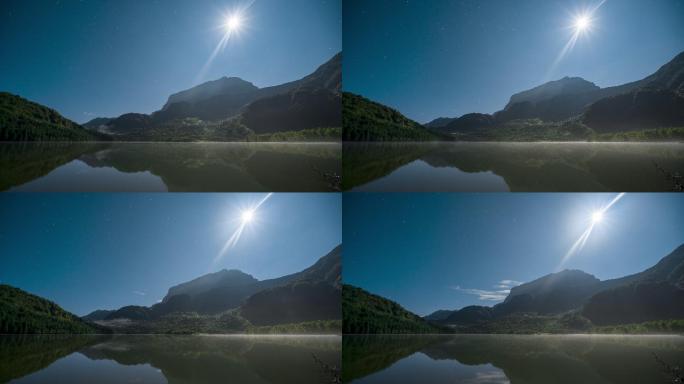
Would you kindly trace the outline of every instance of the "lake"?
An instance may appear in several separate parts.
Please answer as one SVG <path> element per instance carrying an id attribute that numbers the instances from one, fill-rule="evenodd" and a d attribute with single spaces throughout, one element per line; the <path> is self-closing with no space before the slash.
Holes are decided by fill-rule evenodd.
<path id="1" fill-rule="evenodd" d="M 315 192 L 338 191 L 340 187 L 342 145 L 338 143 L 0 143 L 0 191 L 75 192 L 159 192 Z"/>
<path id="2" fill-rule="evenodd" d="M 380 383 L 469 383 L 492 384 L 498 383 L 531 384 L 565 383 L 572 384 L 614 383 L 624 384 L 673 383 L 672 375 L 668 373 L 666 365 L 684 367 L 684 336 L 594 335 L 344 335 L 342 382 L 359 384 Z"/>
<path id="3" fill-rule="evenodd" d="M 510 191 L 548 192 L 622 192 L 677 191 L 684 190 L 684 143 L 593 143 L 583 142 L 561 143 L 511 143 L 436 142 L 430 143 L 344 143 L 343 190 L 366 192 L 487 192 Z"/>
<path id="4" fill-rule="evenodd" d="M 222 382 L 249 383 L 330 383 L 339 376 L 341 353 L 341 336 L 199 335 L 100 335 L 35 335 L 13 336 L 0 336 L 0 382 L 23 383 L 214 383 Z"/>

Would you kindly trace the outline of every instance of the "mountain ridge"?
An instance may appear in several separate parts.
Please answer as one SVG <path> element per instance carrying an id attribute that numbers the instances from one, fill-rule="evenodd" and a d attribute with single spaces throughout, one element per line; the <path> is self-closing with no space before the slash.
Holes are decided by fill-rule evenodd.
<path id="1" fill-rule="evenodd" d="M 333 312 L 336 299 L 329 293 L 340 289 L 341 273 L 341 246 L 340 244 L 310 266 L 300 271 L 273 279 L 259 280 L 250 275 L 238 270 L 224 270 L 204 275 L 186 282 L 172 286 L 162 301 L 149 307 L 143 306 L 125 306 L 106 314 L 103 319 L 107 321 L 124 319 L 133 320 L 154 320 L 174 313 L 195 312 L 201 315 L 216 315 L 226 311 L 239 309 L 248 299 L 254 295 L 279 288 L 290 289 L 268 293 L 272 298 L 287 294 L 300 303 L 300 312 L 309 309 L 305 306 L 307 290 L 318 290 L 330 288 L 327 295 L 318 295 L 316 299 L 327 298 L 332 304 L 321 311 L 327 315 Z M 330 319 L 315 319 L 317 311 L 309 311 L 307 315 L 297 316 L 282 310 L 281 314 L 286 314 L 293 319 L 300 319 L 299 322 Z M 278 322 L 272 319 L 263 320 L 267 315 L 259 314 L 261 320 L 260 325 L 272 325 Z M 259 303 L 251 302 L 248 307 L 251 313 L 260 312 Z M 295 296 L 290 294 L 292 286 L 309 284 L 309 289 L 298 287 Z M 94 311 L 83 318 L 93 318 L 98 311 Z M 271 308 L 274 312 L 278 304 L 272 304 Z M 263 293 L 264 301 L 267 295 Z"/>
<path id="2" fill-rule="evenodd" d="M 80 125 L 64 117 L 55 110 L 24 98 L 7 92 L 0 92 L 0 141 L 88 141 L 106 138 L 99 134 L 89 131 Z"/>
<path id="3" fill-rule="evenodd" d="M 668 313 L 678 317 L 684 317 L 684 244 L 677 247 L 652 266 L 640 272 L 615 279 L 599 280 L 595 276 L 579 270 L 565 270 L 545 275 L 539 278 L 512 288 L 504 301 L 491 307 L 471 306 L 452 311 L 448 315 L 441 311 L 437 319 L 431 321 L 440 324 L 451 324 L 470 325 L 521 313 L 534 313 L 540 315 L 559 315 L 571 312 L 577 312 L 600 325 L 614 325 L 620 318 L 606 314 L 606 308 L 610 308 L 612 312 L 629 313 L 624 319 L 644 321 L 665 320 Z M 629 308 L 638 304 L 646 311 L 652 310 L 655 314 L 636 313 Z M 670 298 L 672 302 L 664 302 L 657 299 L 662 294 Z M 645 303 L 656 302 L 660 305 L 648 307 Z M 425 317 L 434 318 L 436 312 Z M 620 304 L 610 301 L 620 299 Z M 630 296 L 630 292 L 639 294 Z M 629 301 L 636 297 L 635 302 Z M 679 313 L 676 308 L 682 308 Z"/>
<path id="4" fill-rule="evenodd" d="M 158 135 L 160 131 L 183 129 L 188 125 L 190 118 L 193 124 L 202 124 L 216 131 L 215 135 L 220 135 L 220 131 L 241 131 L 248 130 L 257 134 L 321 128 L 340 127 L 341 123 L 341 52 L 319 66 L 311 73 L 299 79 L 277 85 L 260 88 L 250 82 L 237 77 L 223 77 L 203 83 L 170 95 L 161 109 L 148 114 L 135 114 L 127 113 L 106 121 L 102 118 L 94 119 L 85 124 L 88 128 L 115 135 L 124 136 L 130 135 L 145 137 Z"/>
<path id="5" fill-rule="evenodd" d="M 550 81 L 512 95 L 504 108 L 492 114 L 480 114 L 479 121 L 472 119 L 473 112 L 454 118 L 440 117 L 429 122 L 424 125 L 438 131 L 453 134 L 477 134 L 520 120 L 539 119 L 543 122 L 556 124 L 573 119 L 597 133 L 605 133 L 684 126 L 684 52 L 681 52 L 650 75 L 638 80 L 615 86 L 600 88 L 593 83 L 580 77 L 564 77 L 558 80 Z"/>

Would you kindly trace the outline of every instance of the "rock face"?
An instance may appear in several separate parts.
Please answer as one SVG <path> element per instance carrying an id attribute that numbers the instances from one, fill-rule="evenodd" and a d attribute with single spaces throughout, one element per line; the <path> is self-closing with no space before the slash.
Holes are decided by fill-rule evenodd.
<path id="1" fill-rule="evenodd" d="M 599 92 L 600 88 L 592 83 L 580 78 L 566 78 L 560 80 L 549 82 L 527 91 L 522 92 L 512 96 L 509 102 L 503 110 L 495 113 L 496 120 L 502 122 L 518 119 L 525 119 L 538 118 L 545 121 L 560 121 L 582 113 L 586 106 L 600 98 Z"/>
<path id="2" fill-rule="evenodd" d="M 230 287 L 237 287 L 254 284 L 258 282 L 254 277 L 238 270 L 224 270 L 217 272 L 208 274 L 187 282 L 169 288 L 167 295 L 162 299 L 162 303 L 167 303 L 171 297 L 179 295 L 185 295 L 194 296 L 217 288 Z"/>
<path id="3" fill-rule="evenodd" d="M 457 118 L 438 118 L 425 126 L 447 133 L 470 133 L 479 130 L 502 125 L 515 120 L 538 119 L 544 122 L 558 122 L 570 119 L 577 119 L 590 128 L 599 133 L 607 133 L 623 131 L 667 127 L 679 127 L 684 125 L 684 51 L 651 75 L 640 80 L 613 87 L 600 88 L 593 83 L 578 77 L 565 77 L 512 95 L 504 108 L 491 116 L 483 114 L 467 114 Z"/>
<path id="4" fill-rule="evenodd" d="M 175 129 L 183 126 L 182 122 L 187 119 L 198 119 L 203 121 L 216 123 L 229 119 L 233 119 L 256 133 L 270 133 L 324 127 L 341 127 L 341 54 L 340 52 L 312 73 L 298 80 L 271 87 L 260 88 L 249 82 L 236 77 L 223 77 L 171 95 L 161 110 L 155 112 L 150 115 L 128 114 L 106 121 L 99 119 L 97 127 L 103 131 L 121 135 L 137 133 L 152 128 L 163 130 Z"/>
<path id="5" fill-rule="evenodd" d="M 226 96 L 240 97 L 246 95 L 255 95 L 260 89 L 251 83 L 236 77 L 223 77 L 217 80 L 206 82 L 192 88 L 171 95 L 164 106 L 162 107 L 162 111 L 168 110 L 174 103 L 183 103 L 196 104 L 205 100 L 217 97 L 228 97 Z"/>
<path id="6" fill-rule="evenodd" d="M 521 313 L 531 313 L 541 315 L 557 315 L 569 312 L 578 312 L 597 325 L 609 325 L 684 318 L 684 245 L 681 245 L 652 267 L 641 272 L 620 278 L 602 281 L 591 275 L 578 270 L 569 270 L 547 275 L 531 282 L 514 287 L 503 302 L 492 307 L 472 306 L 453 311 L 439 311 L 439 316 L 425 317 L 430 321 L 440 324 L 461 325 L 466 326 Z"/>
<path id="7" fill-rule="evenodd" d="M 494 311 L 497 315 L 501 315 L 519 312 L 533 312 L 541 314 L 550 314 L 559 313 L 579 307 L 592 295 L 600 289 L 600 281 L 592 275 L 578 270 L 567 270 L 547 275 L 531 282 L 513 288 L 503 303 L 494 306 Z"/>
<path id="8" fill-rule="evenodd" d="M 149 307 L 135 306 L 127 306 L 106 314 L 105 320 L 125 319 L 136 320 L 149 320 L 177 312 L 196 312 L 203 315 L 211 315 L 234 309 L 239 309 L 243 317 L 257 325 L 268 325 L 318 320 L 332 320 L 341 318 L 341 246 L 338 246 L 307 269 L 293 274 L 274 279 L 260 281 L 250 275 L 238 270 L 225 270 L 205 275 L 190 281 L 171 287 L 162 302 Z"/>

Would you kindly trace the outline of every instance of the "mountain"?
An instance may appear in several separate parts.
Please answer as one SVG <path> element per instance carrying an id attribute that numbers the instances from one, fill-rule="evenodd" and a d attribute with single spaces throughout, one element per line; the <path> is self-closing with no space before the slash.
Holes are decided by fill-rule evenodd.
<path id="1" fill-rule="evenodd" d="M 593 83 L 578 77 L 565 77 L 559 80 L 548 82 L 534 88 L 513 95 L 503 110 L 495 113 L 496 121 L 503 122 L 518 119 L 540 118 L 545 121 L 560 121 L 581 113 L 586 105 L 597 100 L 601 97 L 599 93 L 600 88 Z"/>
<path id="2" fill-rule="evenodd" d="M 618 287 L 600 292 L 590 298 L 583 308 L 582 315 L 597 325 L 607 325 L 640 323 L 657 320 L 684 319 L 684 289 L 680 288 L 665 281 L 646 281 Z"/>
<path id="3" fill-rule="evenodd" d="M 217 97 L 225 99 L 227 101 L 238 100 L 255 96 L 259 89 L 258 87 L 251 83 L 236 77 L 224 77 L 217 80 L 209 81 L 189 89 L 171 95 L 160 111 L 167 111 L 175 104 L 180 103 L 197 104 Z"/>
<path id="4" fill-rule="evenodd" d="M 561 313 L 579 307 L 590 297 L 601 289 L 600 280 L 594 276 L 578 270 L 565 270 L 560 272 L 547 275 L 534 281 L 513 287 L 503 303 L 495 305 L 493 309 L 494 313 L 499 316 L 517 312 L 534 312 L 540 314 L 550 314 Z"/>
<path id="5" fill-rule="evenodd" d="M 494 318 L 494 312 L 491 307 L 479 306 L 467 306 L 458 311 L 455 311 L 451 313 L 444 319 L 440 321 L 447 324 L 454 324 L 471 325 L 490 320 Z"/>
<path id="6" fill-rule="evenodd" d="M 451 121 L 439 130 L 449 132 L 459 132 L 464 133 L 482 130 L 492 127 L 496 125 L 496 120 L 494 116 L 488 114 L 474 113 L 469 113 Z"/>
<path id="7" fill-rule="evenodd" d="M 86 321 L 92 322 L 97 321 L 104 320 L 112 313 L 116 311 L 110 310 L 96 310 L 80 318 Z"/>
<path id="8" fill-rule="evenodd" d="M 291 283 L 287 285 L 258 292 L 247 298 L 240 308 L 241 315 L 255 325 L 271 325 L 306 322 L 318 320 L 336 320 L 342 318 L 341 291 L 339 287 L 335 287 L 323 281 L 310 281 L 304 280 Z"/>
<path id="9" fill-rule="evenodd" d="M 342 123 L 343 129 L 343 140 L 354 141 L 420 141 L 435 140 L 441 137 L 437 134 L 432 132 L 422 126 L 418 123 L 404 116 L 399 112 L 393 109 L 355 94 L 343 92 L 342 99 L 343 119 Z"/>
<path id="10" fill-rule="evenodd" d="M 275 86 L 260 88 L 249 82 L 236 77 L 227 77 L 207 82 L 171 95 L 161 109 L 149 115 L 139 114 L 126 114 L 96 126 L 102 131 L 133 138 L 150 139 L 157 137 L 167 137 L 169 131 L 184 139 L 226 139 L 236 135 L 243 139 L 250 134 L 272 133 L 341 126 L 341 54 L 340 52 L 312 73 L 300 79 Z"/>
<path id="11" fill-rule="evenodd" d="M 91 133 L 76 123 L 62 116 L 54 110 L 23 98 L 6 92 L 0 92 L 0 141 L 85 141 L 99 139 L 105 139 L 105 137 Z"/>
<path id="12" fill-rule="evenodd" d="M 372 294 L 360 288 L 345 284 L 342 288 L 343 333 L 348 334 L 401 334 L 424 333 L 439 333 L 439 328 L 427 322 L 419 316 L 405 309 L 397 303 L 377 295 Z"/>
<path id="13" fill-rule="evenodd" d="M 113 120 L 113 118 L 97 117 L 87 122 L 82 125 L 85 129 L 92 131 L 101 132 L 106 133 L 106 126 L 109 122 Z"/>
<path id="14" fill-rule="evenodd" d="M 0 284 L 0 333 L 17 334 L 46 334 L 67 333 L 72 334 L 95 333 L 98 329 L 75 315 L 66 311 L 56 304 L 50 301 L 24 291 L 5 284 Z"/>
<path id="15" fill-rule="evenodd" d="M 684 51 L 669 62 L 661 67 L 653 74 L 639 81 L 618 88 L 618 92 L 613 92 L 588 107 L 583 117 L 583 122 L 597 131 L 608 131 L 640 129 L 644 127 L 679 127 L 684 126 Z"/>
<path id="16" fill-rule="evenodd" d="M 444 128 L 446 125 L 455 120 L 455 118 L 441 117 L 434 119 L 424 125 L 424 127 L 434 130 L 439 130 L 440 128 Z"/>
<path id="17" fill-rule="evenodd" d="M 677 319 L 684 318 L 684 245 L 681 245 L 667 256 L 662 259 L 654 266 L 642 272 L 617 279 L 609 280 L 602 282 L 602 291 L 591 297 L 584 306 L 582 314 L 597 325 L 621 324 L 666 319 Z"/>
<path id="18" fill-rule="evenodd" d="M 309 267 L 299 272 L 273 279 L 259 281 L 250 275 L 237 270 L 225 270 L 205 275 L 193 280 L 171 287 L 161 302 L 150 307 L 140 306 L 126 306 L 107 314 L 103 320 L 159 321 L 183 313 L 195 313 L 201 316 L 221 316 L 227 311 L 238 311 L 239 315 L 254 325 L 271 325 L 322 320 L 335 320 L 341 318 L 340 297 L 341 262 L 341 246 L 338 246 Z"/>
<path id="19" fill-rule="evenodd" d="M 643 79 L 612 87 L 601 88 L 591 82 L 579 77 L 564 77 L 512 95 L 504 108 L 492 115 L 482 114 L 467 114 L 457 118 L 438 118 L 425 125 L 441 132 L 458 134 L 460 139 L 507 140 L 512 136 L 528 140 L 541 138 L 556 139 L 584 139 L 596 135 L 662 128 L 684 128 L 684 51 L 651 75 Z"/>
<path id="20" fill-rule="evenodd" d="M 438 310 L 428 315 L 423 317 L 425 320 L 432 321 L 441 321 L 446 319 L 453 311 L 449 310 Z"/>
<path id="21" fill-rule="evenodd" d="M 620 278 L 602 281 L 591 275 L 578 270 L 567 270 L 547 275 L 528 283 L 513 287 L 504 301 L 491 307 L 471 306 L 447 313 L 438 310 L 439 316 L 426 317 L 431 323 L 464 326 L 510 321 L 534 321 L 540 317 L 547 318 L 562 316 L 562 321 L 568 324 L 576 321 L 580 315 L 596 326 L 638 323 L 657 320 L 684 319 L 684 245 L 681 245 L 652 267 L 638 273 Z"/>
<path id="22" fill-rule="evenodd" d="M 196 295 L 221 287 L 235 287 L 255 284 L 259 281 L 250 275 L 238 270 L 224 270 L 218 272 L 205 275 L 185 283 L 180 284 L 169 288 L 167 295 L 162 299 L 162 303 L 168 303 L 171 297 L 178 295 Z"/>
<path id="23" fill-rule="evenodd" d="M 334 320 L 342 318 L 341 297 L 341 246 L 338 246 L 311 267 L 299 273 L 285 285 L 264 290 L 256 293 L 245 300 L 241 307 L 241 315 L 255 325 L 272 325 L 282 323 L 297 323 L 318 320 Z"/>
<path id="24" fill-rule="evenodd" d="M 341 95 L 335 91 L 319 88 L 299 88 L 290 92 L 256 100 L 245 107 L 241 115 L 241 121 L 244 125 L 257 134 L 301 130 L 305 129 L 339 127 L 342 123 Z"/>

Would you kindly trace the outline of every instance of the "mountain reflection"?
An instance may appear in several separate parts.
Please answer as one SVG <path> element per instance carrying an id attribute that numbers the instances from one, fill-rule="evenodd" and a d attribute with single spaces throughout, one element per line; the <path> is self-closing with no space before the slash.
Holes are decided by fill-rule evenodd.
<path id="1" fill-rule="evenodd" d="M 209 335 L 204 336 L 148 335 L 116 335 L 112 336 L 27 336 L 19 338 L 4 336 L 0 338 L 0 353 L 3 357 L 3 367 L 0 378 L 3 382 L 15 379 L 34 383 L 41 373 L 48 377 L 55 371 L 68 378 L 70 382 L 82 382 L 88 370 L 88 361 L 106 361 L 115 362 L 117 368 L 107 372 L 115 378 L 107 378 L 116 382 L 117 375 L 124 377 L 127 367 L 148 366 L 147 370 L 157 369 L 169 383 L 211 383 L 227 381 L 245 383 L 309 383 L 332 382 L 335 374 L 322 365 L 340 367 L 341 338 L 334 336 L 231 336 Z M 72 358 L 72 363 L 58 368 L 57 364 Z M 78 354 L 85 356 L 87 360 L 77 359 Z"/>
<path id="2" fill-rule="evenodd" d="M 431 185 L 442 185 L 438 191 L 489 191 L 502 190 L 496 178 L 502 178 L 510 191 L 595 191 L 674 191 L 682 188 L 680 175 L 684 174 L 684 144 L 677 143 L 471 143 L 465 142 L 447 143 L 344 143 L 344 171 L 343 190 L 350 190 L 384 192 L 416 190 L 432 176 Z M 466 178 L 454 181 L 454 175 L 438 171 L 447 167 L 469 174 L 481 174 L 479 178 Z M 427 164 L 418 172 L 408 172 L 418 164 Z"/>
<path id="3" fill-rule="evenodd" d="M 684 360 L 684 337 L 674 336 L 541 335 L 522 335 L 388 336 L 345 336 L 343 350 L 343 378 L 344 382 L 375 383 L 392 381 L 408 383 L 456 381 L 497 383 L 501 382 L 522 383 L 624 383 L 669 382 L 667 374 L 654 355 L 675 366 Z"/>
<path id="4" fill-rule="evenodd" d="M 5 143 L 0 146 L 0 164 L 3 168 L 3 174 L 0 178 L 0 190 L 64 191 L 157 190 L 150 181 L 125 176 L 144 173 L 147 179 L 157 178 L 167 191 L 222 192 L 247 191 L 334 191 L 340 189 L 341 159 L 341 145 L 332 143 Z M 117 185 L 107 186 L 108 182 L 113 180 Z M 84 165 L 90 172 L 84 172 Z"/>

